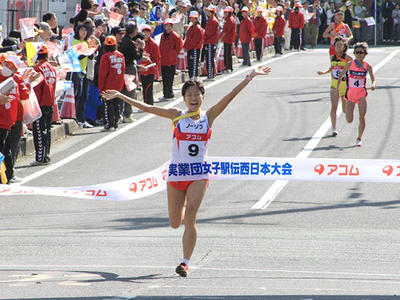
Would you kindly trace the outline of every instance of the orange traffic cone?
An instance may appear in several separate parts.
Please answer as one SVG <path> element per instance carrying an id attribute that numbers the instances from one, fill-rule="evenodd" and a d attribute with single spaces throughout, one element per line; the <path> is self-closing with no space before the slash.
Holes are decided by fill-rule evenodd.
<path id="1" fill-rule="evenodd" d="M 238 58 L 242 58 L 243 56 L 243 51 L 241 42 L 239 41 L 236 48 L 236 55 Z"/>
<path id="2" fill-rule="evenodd" d="M 53 105 L 53 110 L 52 123 L 61 123 L 60 114 L 59 115 L 58 104 L 56 103 L 54 104 Z"/>
<path id="3" fill-rule="evenodd" d="M 76 109 L 75 104 L 74 89 L 72 84 L 71 88 L 67 89 L 66 92 L 62 105 L 60 114 L 61 118 L 70 119 L 76 119 Z"/>
<path id="4" fill-rule="evenodd" d="M 225 70 L 224 59 L 224 45 L 222 45 L 219 53 L 216 53 L 219 55 L 216 58 L 216 64 L 218 72 L 221 72 Z"/>
<path id="5" fill-rule="evenodd" d="M 202 70 L 201 75 L 206 76 L 207 74 L 207 64 L 204 62 L 202 66 Z M 218 73 L 216 61 L 214 58 L 214 75 L 215 75 Z"/>
<path id="6" fill-rule="evenodd" d="M 187 53 L 182 49 L 178 55 L 177 58 L 177 64 L 176 69 L 179 70 L 186 70 L 187 68 Z"/>

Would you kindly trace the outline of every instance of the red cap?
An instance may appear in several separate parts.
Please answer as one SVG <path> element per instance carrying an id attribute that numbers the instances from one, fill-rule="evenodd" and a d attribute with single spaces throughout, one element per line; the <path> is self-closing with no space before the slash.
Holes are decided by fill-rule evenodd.
<path id="1" fill-rule="evenodd" d="M 224 12 L 233 12 L 233 8 L 229 6 L 227 6 L 224 10 Z"/>
<path id="2" fill-rule="evenodd" d="M 167 19 L 162 23 L 165 25 L 167 24 L 174 25 L 174 21 L 173 23 L 172 19 L 169 18 Z"/>
<path id="3" fill-rule="evenodd" d="M 110 35 L 111 36 L 107 36 L 104 43 L 105 45 L 112 46 L 117 44 L 116 38 L 115 37 Z"/>
<path id="4" fill-rule="evenodd" d="M 189 18 L 199 18 L 199 13 L 196 11 L 191 11 L 189 15 Z"/>
<path id="5" fill-rule="evenodd" d="M 152 31 L 152 29 L 149 25 L 145 25 L 143 26 L 142 26 L 141 30 L 142 32 L 146 30 L 151 31 Z M 165 22 L 164 23 L 165 25 Z"/>
<path id="6" fill-rule="evenodd" d="M 206 9 L 211 12 L 215 12 L 214 13 L 216 12 L 216 7 L 212 5 L 209 5 Z"/>
<path id="7" fill-rule="evenodd" d="M 42 45 L 38 52 L 38 54 L 48 54 L 48 49 L 46 45 Z"/>

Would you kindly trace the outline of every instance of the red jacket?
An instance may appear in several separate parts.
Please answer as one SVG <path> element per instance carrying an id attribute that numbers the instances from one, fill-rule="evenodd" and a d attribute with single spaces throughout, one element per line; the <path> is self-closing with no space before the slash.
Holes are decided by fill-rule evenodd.
<path id="1" fill-rule="evenodd" d="M 254 35 L 254 27 L 253 23 L 249 17 L 248 17 L 246 18 L 245 18 L 241 21 L 240 28 L 239 36 L 241 43 L 250 43 Z"/>
<path id="2" fill-rule="evenodd" d="M 256 17 L 253 22 L 254 22 L 254 26 L 255 38 L 260 39 L 264 38 L 266 34 L 268 26 L 268 24 L 266 20 L 263 16 L 259 17 Z"/>
<path id="3" fill-rule="evenodd" d="M 198 23 L 197 25 L 191 25 L 188 30 L 186 36 L 183 46 L 183 48 L 187 51 L 194 49 L 201 49 L 203 45 L 203 41 L 204 37 L 203 30 Z"/>
<path id="4" fill-rule="evenodd" d="M 54 105 L 56 97 L 55 94 L 57 77 L 56 72 L 53 66 L 46 60 L 42 60 L 34 68 L 35 71 L 42 74 L 44 78 L 38 85 L 34 87 L 35 93 L 40 106 L 50 106 Z"/>
<path id="5" fill-rule="evenodd" d="M 216 18 L 214 17 L 208 20 L 205 28 L 204 39 L 204 44 L 210 44 L 214 45 L 217 43 L 219 36 L 219 24 Z"/>
<path id="6" fill-rule="evenodd" d="M 224 44 L 225 43 L 231 44 L 235 42 L 237 34 L 236 29 L 236 24 L 234 19 L 231 15 L 231 17 L 226 18 L 223 27 L 223 32 L 224 36 L 222 40 Z"/>
<path id="7" fill-rule="evenodd" d="M 293 28 L 295 29 L 300 28 L 304 28 L 304 15 L 300 12 L 297 13 L 297 14 L 293 11 L 292 11 L 289 16 L 289 28 Z"/>
<path id="8" fill-rule="evenodd" d="M 116 50 L 117 51 L 108 52 L 102 55 L 100 62 L 98 83 L 98 87 L 100 92 L 107 90 L 114 90 L 121 91 L 124 85 L 125 65 L 125 60 L 123 54 Z"/>
<path id="9" fill-rule="evenodd" d="M 14 125 L 16 121 L 22 120 L 22 106 L 19 100 L 25 100 L 29 98 L 29 94 L 30 90 L 26 86 L 21 76 L 16 74 L 14 74 L 13 78 L 16 84 L 16 86 L 11 92 L 6 95 L 13 96 L 9 103 L 0 106 L 0 128 L 2 129 L 11 130 L 12 126 Z M 0 83 L 7 79 L 0 74 Z M 21 118 L 18 120 L 19 114 Z"/>
<path id="10" fill-rule="evenodd" d="M 276 17 L 275 20 L 273 27 L 273 32 L 275 37 L 282 37 L 284 34 L 284 29 L 286 22 L 283 16 L 281 15 Z"/>
<path id="11" fill-rule="evenodd" d="M 177 57 L 183 46 L 183 43 L 181 38 L 176 32 L 172 31 L 167 37 L 166 32 L 163 33 L 161 37 L 159 48 L 161 55 L 161 66 L 172 66 L 177 64 Z"/>
<path id="12" fill-rule="evenodd" d="M 157 66 L 148 68 L 146 71 L 139 71 L 139 74 L 143 75 L 156 74 L 158 68 L 160 64 L 160 52 L 159 47 L 152 38 L 150 38 L 146 41 L 144 51 L 149 57 L 149 59 L 143 58 L 139 61 L 139 64 L 145 66 L 156 62 Z"/>

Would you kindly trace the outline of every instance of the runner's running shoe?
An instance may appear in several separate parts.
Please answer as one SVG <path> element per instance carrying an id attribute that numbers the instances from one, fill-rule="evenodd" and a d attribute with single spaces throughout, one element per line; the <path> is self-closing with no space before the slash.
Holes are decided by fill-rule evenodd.
<path id="1" fill-rule="evenodd" d="M 187 277 L 188 273 L 188 267 L 185 263 L 181 263 L 181 264 L 177 266 L 176 271 L 176 273 L 180 275 L 182 277 Z"/>
<path id="2" fill-rule="evenodd" d="M 357 138 L 356 141 L 356 146 L 358 147 L 362 147 L 362 143 L 361 139 Z"/>
<path id="3" fill-rule="evenodd" d="M 332 132 L 332 136 L 335 137 L 338 135 L 338 131 L 335 129 L 333 129 Z"/>

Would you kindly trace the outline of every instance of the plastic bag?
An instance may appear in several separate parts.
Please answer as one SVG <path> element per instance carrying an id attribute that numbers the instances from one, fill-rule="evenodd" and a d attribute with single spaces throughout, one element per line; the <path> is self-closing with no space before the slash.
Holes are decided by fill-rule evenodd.
<path id="1" fill-rule="evenodd" d="M 21 102 L 23 107 L 23 123 L 28 124 L 32 123 L 38 119 L 42 116 L 42 113 L 35 93 L 32 89 L 28 100 L 24 101 Z"/>

